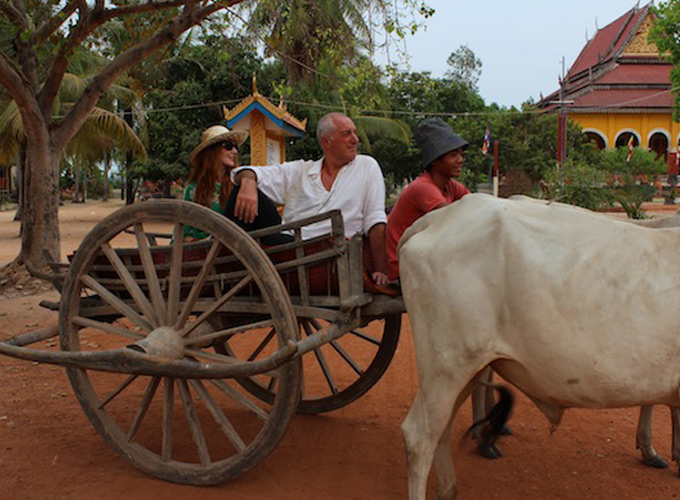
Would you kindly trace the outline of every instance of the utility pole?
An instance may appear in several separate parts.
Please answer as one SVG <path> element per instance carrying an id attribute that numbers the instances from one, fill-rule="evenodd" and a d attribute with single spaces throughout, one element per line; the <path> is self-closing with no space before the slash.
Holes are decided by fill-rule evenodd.
<path id="1" fill-rule="evenodd" d="M 567 127 L 568 121 L 567 116 L 568 110 L 566 106 L 568 104 L 574 104 L 573 100 L 566 101 L 564 98 L 565 90 L 565 80 L 566 76 L 565 71 L 565 58 L 563 57 L 561 62 L 562 66 L 562 75 L 559 79 L 560 86 L 559 97 L 559 101 L 551 101 L 551 103 L 559 106 L 558 119 L 558 152 L 557 157 L 559 170 L 562 171 L 565 162 L 567 158 Z"/>

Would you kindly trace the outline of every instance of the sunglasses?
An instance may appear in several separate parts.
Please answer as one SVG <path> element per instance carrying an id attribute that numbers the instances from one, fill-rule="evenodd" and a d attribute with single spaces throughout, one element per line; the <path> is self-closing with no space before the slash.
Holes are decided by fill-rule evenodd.
<path id="1" fill-rule="evenodd" d="M 234 150 L 238 151 L 238 146 L 234 143 L 230 141 L 226 141 L 218 143 L 218 147 L 220 147 L 228 151 Z"/>

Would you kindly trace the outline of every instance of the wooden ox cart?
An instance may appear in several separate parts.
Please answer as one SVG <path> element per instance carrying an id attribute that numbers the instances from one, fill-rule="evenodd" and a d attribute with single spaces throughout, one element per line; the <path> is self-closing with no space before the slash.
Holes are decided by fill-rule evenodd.
<path id="1" fill-rule="evenodd" d="M 19 335 L 0 343 L 0 353 L 23 359 L 65 366 L 76 395 L 90 422 L 111 446 L 143 471 L 172 482 L 201 485 L 221 483 L 241 475 L 267 457 L 283 437 L 295 412 L 320 413 L 343 407 L 364 394 L 378 381 L 393 357 L 398 342 L 403 301 L 399 298 L 373 295 L 363 292 L 361 238 L 345 239 L 341 214 L 337 211 L 294 223 L 248 234 L 217 213 L 194 203 L 170 200 L 153 200 L 125 207 L 101 221 L 87 234 L 69 264 L 55 264 L 52 281 L 62 294 L 59 303 L 43 303 L 59 312 L 58 326 Z M 302 227 L 330 219 L 332 231 L 326 236 L 304 241 L 300 238 Z M 287 229 L 295 235 L 294 242 L 266 248 L 258 243 L 262 237 Z M 185 224 L 206 232 L 210 238 L 192 243 L 182 243 Z M 28 346 L 59 334 L 60 350 L 36 349 Z M 158 231 L 171 232 L 171 239 L 160 240 Z"/>

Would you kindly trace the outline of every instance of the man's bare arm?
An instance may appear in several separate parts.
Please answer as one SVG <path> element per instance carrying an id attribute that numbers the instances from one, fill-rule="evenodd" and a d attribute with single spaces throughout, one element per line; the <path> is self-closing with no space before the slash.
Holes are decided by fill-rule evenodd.
<path id="1" fill-rule="evenodd" d="M 257 178 L 256 174 L 251 170 L 241 170 L 235 177 L 236 184 L 240 186 L 239 192 L 236 198 L 234 210 L 234 215 L 239 219 L 247 223 L 252 223 L 257 215 L 258 211 Z"/>
<path id="2" fill-rule="evenodd" d="M 389 283 L 389 279 L 387 275 L 387 259 L 385 239 L 385 232 L 386 224 L 382 223 L 373 226 L 368 233 L 374 265 L 374 270 L 372 274 L 372 277 L 375 283 L 379 285 L 385 285 Z"/>

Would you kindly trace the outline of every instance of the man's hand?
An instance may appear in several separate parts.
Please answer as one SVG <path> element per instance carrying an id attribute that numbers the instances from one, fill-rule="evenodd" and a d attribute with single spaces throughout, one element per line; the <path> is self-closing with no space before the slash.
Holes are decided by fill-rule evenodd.
<path id="1" fill-rule="evenodd" d="M 258 205 L 257 182 L 254 172 L 246 170 L 239 173 L 237 177 L 240 187 L 236 200 L 234 210 L 234 215 L 239 219 L 247 223 L 252 223 L 255 219 L 258 213 Z"/>

